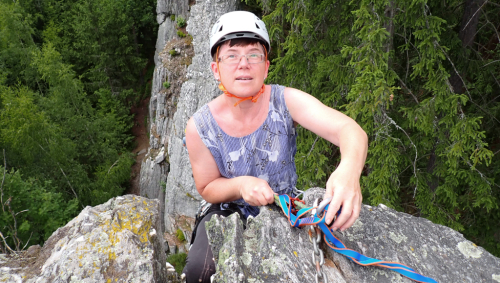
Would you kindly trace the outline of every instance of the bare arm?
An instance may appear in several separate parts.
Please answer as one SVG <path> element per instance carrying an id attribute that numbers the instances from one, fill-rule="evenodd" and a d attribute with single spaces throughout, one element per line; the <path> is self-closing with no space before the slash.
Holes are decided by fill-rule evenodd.
<path id="1" fill-rule="evenodd" d="M 354 120 L 342 113 L 326 106 L 317 99 L 306 93 L 296 89 L 290 88 L 285 88 L 285 100 L 293 120 L 314 133 L 340 147 L 341 155 L 341 162 L 337 168 L 331 175 L 327 181 L 325 197 L 333 196 L 326 218 L 326 223 L 329 224 L 340 207 L 342 205 L 342 210 L 341 214 L 333 224 L 333 229 L 339 229 L 344 230 L 350 227 L 358 217 L 361 207 L 362 199 L 359 181 L 364 165 L 367 153 L 368 143 L 368 139 L 366 134 L 363 130 Z"/>
<path id="2" fill-rule="evenodd" d="M 186 145 L 188 150 L 190 162 L 192 167 L 194 180 L 198 191 L 205 200 L 211 203 L 219 203 L 232 201 L 242 198 L 248 203 L 255 206 L 265 205 L 274 202 L 273 192 L 266 181 L 252 176 L 243 176 L 229 179 L 222 176 L 210 151 L 205 145 L 201 139 L 196 129 L 193 119 L 191 118 L 188 122 L 186 129 Z"/>

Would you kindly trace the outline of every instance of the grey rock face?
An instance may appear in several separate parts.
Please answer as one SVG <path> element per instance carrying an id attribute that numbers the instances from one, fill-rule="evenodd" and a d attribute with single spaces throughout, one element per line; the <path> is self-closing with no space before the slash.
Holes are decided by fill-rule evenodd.
<path id="1" fill-rule="evenodd" d="M 185 18 L 186 20 L 189 16 L 190 2 L 193 2 L 190 4 L 194 4 L 194 0 L 188 1 L 190 0 L 158 0 L 157 5 L 156 14 L 157 12 L 157 18 L 158 24 L 162 24 L 163 20 L 167 17 L 171 15 L 180 16 Z"/>
<path id="2" fill-rule="evenodd" d="M 433 278 L 439 282 L 500 282 L 500 260 L 464 238 L 461 234 L 447 227 L 434 224 L 427 220 L 395 211 L 384 206 L 372 207 L 365 205 L 357 222 L 343 233 L 336 233 L 337 237 L 348 247 L 370 257 L 388 261 L 396 261 L 411 267 L 421 274 Z M 312 262 L 313 245 L 309 240 L 307 229 L 292 228 L 279 208 L 272 206 L 261 207 L 261 212 L 258 217 L 248 220 L 247 229 L 243 231 L 243 226 L 236 213 L 225 219 L 214 216 L 206 225 L 212 250 L 216 260 L 217 270 L 213 282 L 315 282 L 315 267 Z M 322 247 L 326 258 L 323 271 L 330 282 L 414 282 L 392 271 L 377 267 L 362 267 L 333 251 L 323 243 Z M 315 196 L 322 196 L 324 190 L 312 189 L 307 192 L 306 201 L 310 206 Z"/>
<path id="3" fill-rule="evenodd" d="M 159 0 L 157 4 L 157 20 L 160 25 L 156 47 L 155 67 L 150 105 L 150 147 L 141 167 L 140 181 L 141 195 L 150 198 L 156 198 L 165 203 L 164 210 L 166 231 L 172 233 L 179 227 L 177 220 L 179 215 L 194 217 L 200 197 L 196 190 L 186 150 L 183 146 L 182 140 L 187 121 L 197 109 L 220 94 L 210 69 L 211 58 L 208 53 L 209 45 L 209 30 L 221 14 L 231 11 L 236 10 L 239 1 L 233 0 L 209 0 L 199 1 L 190 7 L 190 1 L 174 0 Z M 174 41 L 178 41 L 176 23 L 170 19 L 170 15 L 181 16 L 188 20 L 186 30 L 192 37 L 195 55 L 185 73 L 172 71 L 172 66 L 168 64 L 166 53 Z M 179 85 L 179 88 L 168 92 L 164 90 L 163 82 Z M 180 47 L 180 58 L 190 54 Z"/>
<path id="4" fill-rule="evenodd" d="M 136 196 L 128 195 L 114 198 L 104 204 L 94 207 L 86 207 L 79 215 L 65 226 L 59 229 L 48 239 L 43 248 L 30 248 L 25 255 L 7 259 L 5 255 L 0 263 L 1 279 L 5 282 L 23 282 L 167 282 L 168 278 L 166 265 L 158 200 L 152 200 Z"/>
<path id="5" fill-rule="evenodd" d="M 187 122 L 197 109 L 219 95 L 220 91 L 210 69 L 211 58 L 209 54 L 209 33 L 210 29 L 220 15 L 236 9 L 239 1 L 231 0 L 220 1 L 206 0 L 199 1 L 191 7 L 191 14 L 187 24 L 187 32 L 192 36 L 195 55 L 192 60 L 192 64 L 187 69 L 187 81 L 182 85 L 176 111 L 173 117 L 172 131 L 168 138 L 168 155 L 171 166 L 167 179 L 165 194 L 165 229 L 169 232 L 175 231 L 179 225 L 175 221 L 181 215 L 194 217 L 198 204 L 201 198 L 196 190 L 186 149 L 183 146 L 182 140 Z"/>
<path id="6" fill-rule="evenodd" d="M 148 152 L 141 165 L 140 180 L 141 196 L 160 200 L 161 222 L 164 223 L 165 185 L 169 168 L 169 164 L 166 146 L 172 130 L 172 119 L 177 107 L 176 106 L 182 84 L 186 79 L 187 66 L 191 63 L 192 53 L 192 43 L 187 44 L 188 38 L 181 39 L 177 34 L 176 22 L 171 20 L 170 15 L 180 16 L 188 20 L 189 14 L 189 0 L 158 0 L 157 5 L 157 18 L 159 26 L 155 55 L 155 68 L 153 77 L 151 98 L 149 104 L 149 113 L 148 120 L 150 128 L 150 145 Z M 177 53 L 174 59 L 168 52 L 172 49 L 177 49 Z M 167 90 L 162 83 L 169 82 L 170 86 Z"/>

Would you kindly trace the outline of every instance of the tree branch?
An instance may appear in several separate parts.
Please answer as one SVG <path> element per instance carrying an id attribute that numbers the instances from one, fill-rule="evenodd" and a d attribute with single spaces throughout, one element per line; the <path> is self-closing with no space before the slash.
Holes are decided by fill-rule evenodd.
<path id="1" fill-rule="evenodd" d="M 496 60 L 491 62 L 490 62 L 482 66 L 483 67 L 487 66 L 488 65 L 496 62 L 500 62 L 500 60 Z"/>
<path id="2" fill-rule="evenodd" d="M 464 31 L 467 27 L 471 21 L 471 19 L 472 21 L 477 13 L 478 12 L 480 11 L 485 4 L 489 2 L 489 0 L 486 0 L 476 11 L 471 17 L 464 27 L 463 27 L 462 31 Z"/>
<path id="3" fill-rule="evenodd" d="M 15 215 L 11 208 L 10 203 L 12 199 L 12 197 L 9 197 L 9 198 L 6 203 L 6 204 L 8 207 L 9 211 L 11 214 L 13 218 L 14 222 L 14 227 L 12 228 L 11 226 L 11 231 L 12 229 L 14 243 L 16 247 L 16 251 L 19 251 L 20 241 L 17 236 L 17 226 L 16 213 Z"/>
<path id="4" fill-rule="evenodd" d="M 317 136 L 313 143 L 311 148 L 310 150 L 305 158 L 303 163 L 305 164 L 306 159 L 308 158 L 313 150 L 315 145 L 319 138 L 319 136 Z"/>
<path id="5" fill-rule="evenodd" d="M 78 197 L 67 176 L 64 172 L 59 163 L 60 162 L 55 161 L 60 169 L 60 170 L 64 176 L 73 193 L 74 194 L 76 199 L 78 200 Z M 48 152 L 39 144 L 38 144 L 41 149 L 46 153 L 48 154 Z"/>
<path id="6" fill-rule="evenodd" d="M 10 253 L 16 253 L 15 251 L 10 248 L 10 247 L 6 242 L 6 240 L 1 231 L 0 232 L 0 236 L 2 239 L 6 248 L 12 252 Z"/>
<path id="7" fill-rule="evenodd" d="M 6 173 L 6 164 L 5 149 L 3 149 L 4 163 L 4 171 L 1 185 L 0 186 L 0 199 L 2 206 L 2 211 L 5 212 L 3 200 L 3 196 L 4 192 L 3 191 L 3 187 L 5 179 Z"/>
<path id="8" fill-rule="evenodd" d="M 24 250 L 28 244 L 33 234 L 33 231 L 30 235 L 30 236 L 25 245 L 23 246 L 22 250 Z"/>
<path id="9" fill-rule="evenodd" d="M 73 192 L 77 200 L 78 200 L 78 197 L 70 182 L 68 178 L 61 167 L 59 165 L 60 170 L 66 179 L 68 184 Z"/>
<path id="10" fill-rule="evenodd" d="M 486 20 L 493 28 L 494 31 L 497 36 L 497 38 L 500 44 L 500 36 L 497 29 L 499 29 L 493 25 L 493 24 L 488 18 L 486 13 L 483 13 Z"/>
<path id="11" fill-rule="evenodd" d="M 107 173 L 107 175 L 108 175 L 111 169 L 118 163 L 119 159 L 117 159 L 112 165 L 109 169 Z"/>
<path id="12" fill-rule="evenodd" d="M 418 105 L 419 102 L 417 98 L 412 92 L 406 85 L 399 77 L 398 75 L 398 79 L 403 86 L 405 87 L 415 100 Z"/>
<path id="13" fill-rule="evenodd" d="M 416 162 L 418 158 L 418 151 L 416 145 L 415 145 L 410 137 L 404 129 L 397 124 L 396 124 L 394 120 L 392 119 L 384 112 L 384 116 L 388 119 L 390 123 L 403 132 L 407 137 L 414 148 L 415 150 L 415 158 L 413 162 L 413 170 L 414 176 L 417 180 L 416 169 Z M 416 193 L 418 185 L 418 181 L 417 181 L 415 186 L 413 198 L 415 198 Z"/>

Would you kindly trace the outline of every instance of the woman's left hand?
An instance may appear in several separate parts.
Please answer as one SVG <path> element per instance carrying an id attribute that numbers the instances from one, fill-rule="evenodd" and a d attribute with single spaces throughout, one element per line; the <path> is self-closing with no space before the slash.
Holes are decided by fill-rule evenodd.
<path id="1" fill-rule="evenodd" d="M 355 221 L 359 216 L 362 203 L 362 196 L 360 186 L 360 175 L 350 168 L 340 163 L 336 170 L 332 173 L 326 184 L 326 192 L 324 198 L 332 197 L 326 217 L 325 223 L 329 225 L 337 212 L 342 205 L 342 211 L 333 224 L 332 229 L 335 230 L 339 229 L 342 231 L 352 226 Z"/>

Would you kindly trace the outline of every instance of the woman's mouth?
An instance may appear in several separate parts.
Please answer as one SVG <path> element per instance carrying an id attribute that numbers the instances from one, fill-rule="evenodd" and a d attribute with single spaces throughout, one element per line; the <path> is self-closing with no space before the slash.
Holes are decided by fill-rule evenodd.
<path id="1" fill-rule="evenodd" d="M 250 77 L 243 76 L 241 77 L 237 77 L 236 80 L 243 81 L 248 81 L 253 79 Z"/>

